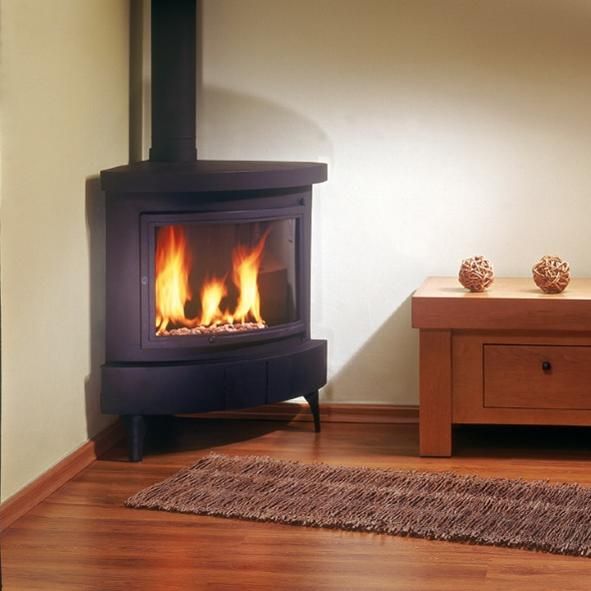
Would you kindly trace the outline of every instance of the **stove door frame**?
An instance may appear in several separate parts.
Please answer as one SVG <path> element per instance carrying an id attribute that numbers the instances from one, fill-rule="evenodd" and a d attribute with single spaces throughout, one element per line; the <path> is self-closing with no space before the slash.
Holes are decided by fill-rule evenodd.
<path id="1" fill-rule="evenodd" d="M 304 332 L 305 328 L 300 312 L 300 300 L 304 299 L 305 295 L 300 288 L 303 271 L 301 262 L 304 258 L 304 246 L 301 236 L 304 223 L 305 207 L 300 206 L 285 208 L 237 210 L 220 212 L 141 213 L 140 231 L 141 241 L 140 247 L 141 273 L 141 348 L 182 348 L 191 347 L 210 350 L 216 347 L 240 346 L 244 344 L 259 343 L 280 339 Z M 295 250 L 296 292 L 296 301 L 297 319 L 259 331 L 229 334 L 173 336 L 156 336 L 154 328 L 155 324 L 155 302 L 154 298 L 155 270 L 155 227 L 165 225 L 194 225 L 248 223 L 281 220 L 296 220 Z"/>

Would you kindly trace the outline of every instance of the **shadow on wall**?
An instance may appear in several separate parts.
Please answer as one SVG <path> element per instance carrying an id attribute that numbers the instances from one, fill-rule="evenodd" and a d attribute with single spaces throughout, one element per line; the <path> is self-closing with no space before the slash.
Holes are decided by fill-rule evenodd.
<path id="1" fill-rule="evenodd" d="M 207 146 L 207 155 L 200 153 L 199 158 L 216 159 L 246 159 L 321 161 L 331 160 L 333 153 L 332 145 L 326 133 L 318 124 L 295 111 L 260 97 L 238 93 L 220 87 L 205 85 L 199 89 L 197 140 L 198 146 Z"/>
<path id="2" fill-rule="evenodd" d="M 411 325 L 411 296 L 408 296 L 402 303 L 363 345 L 330 380 L 328 384 L 323 390 L 323 401 L 350 402 L 381 403 L 392 398 L 392 390 L 402 393 L 396 399 L 396 404 L 415 404 L 418 388 L 418 333 Z"/>
<path id="3" fill-rule="evenodd" d="M 201 90 L 201 116 L 197 119 L 202 122 L 198 128 L 201 132 L 198 145 L 207 145 L 207 155 L 199 154 L 205 158 L 241 159 L 247 154 L 251 159 L 302 160 L 318 160 L 333 163 L 333 147 L 326 133 L 313 121 L 296 112 L 261 98 L 242 94 L 218 87 L 204 86 Z M 404 393 L 397 396 L 397 404 L 415 404 L 418 389 L 417 360 L 417 336 L 411 326 L 411 301 L 409 296 L 384 322 L 381 326 L 364 344 L 335 374 L 329 377 L 329 383 L 323 390 L 323 400 L 343 402 L 381 402 L 392 398 L 392 391 Z M 320 239 L 320 220 L 316 219 L 315 239 Z M 322 262 L 321 255 L 314 265 L 317 271 Z M 329 358 L 332 344 L 329 338 Z M 320 281 L 320 277 L 315 277 L 312 281 Z"/>
<path id="4" fill-rule="evenodd" d="M 107 416 L 102 414 L 100 408 L 100 370 L 105 358 L 105 351 L 104 347 L 105 339 L 105 196 L 100 187 L 100 181 L 98 177 L 91 177 L 86 180 L 85 195 L 85 204 L 89 261 L 90 301 L 90 373 L 84 380 L 87 432 L 90 439 L 111 422 Z"/>

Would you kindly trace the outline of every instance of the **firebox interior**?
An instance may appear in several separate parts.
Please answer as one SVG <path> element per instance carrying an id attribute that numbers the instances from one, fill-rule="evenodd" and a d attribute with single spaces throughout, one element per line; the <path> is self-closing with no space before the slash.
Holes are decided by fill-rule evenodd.
<path id="1" fill-rule="evenodd" d="M 297 321 L 297 289 L 296 260 L 298 225 L 296 218 L 233 222 L 212 222 L 186 221 L 181 224 L 153 224 L 154 249 L 152 253 L 154 306 L 153 306 L 155 336 L 185 336 L 207 334 L 219 334 L 257 330 Z"/>

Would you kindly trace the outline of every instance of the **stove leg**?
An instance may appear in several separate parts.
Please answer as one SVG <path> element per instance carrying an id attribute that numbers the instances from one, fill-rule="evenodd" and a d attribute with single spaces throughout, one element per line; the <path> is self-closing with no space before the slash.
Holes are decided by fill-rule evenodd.
<path id="1" fill-rule="evenodd" d="M 319 398 L 318 391 L 316 391 L 304 396 L 310 407 L 311 411 L 313 415 L 315 432 L 320 432 L 321 429 L 320 424 Z"/>
<path id="2" fill-rule="evenodd" d="M 146 429 L 145 421 L 143 415 L 126 415 L 124 418 L 127 430 L 128 446 L 128 456 L 130 462 L 140 462 L 143 458 L 143 452 L 144 440 Z"/>

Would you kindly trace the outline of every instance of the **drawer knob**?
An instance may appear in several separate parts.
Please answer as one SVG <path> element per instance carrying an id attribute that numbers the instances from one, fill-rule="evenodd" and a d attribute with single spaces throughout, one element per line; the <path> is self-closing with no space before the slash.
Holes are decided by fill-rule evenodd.
<path id="1" fill-rule="evenodd" d="M 542 367 L 543 371 L 550 371 L 552 368 L 552 366 L 550 362 L 548 361 L 543 361 L 542 363 Z"/>

